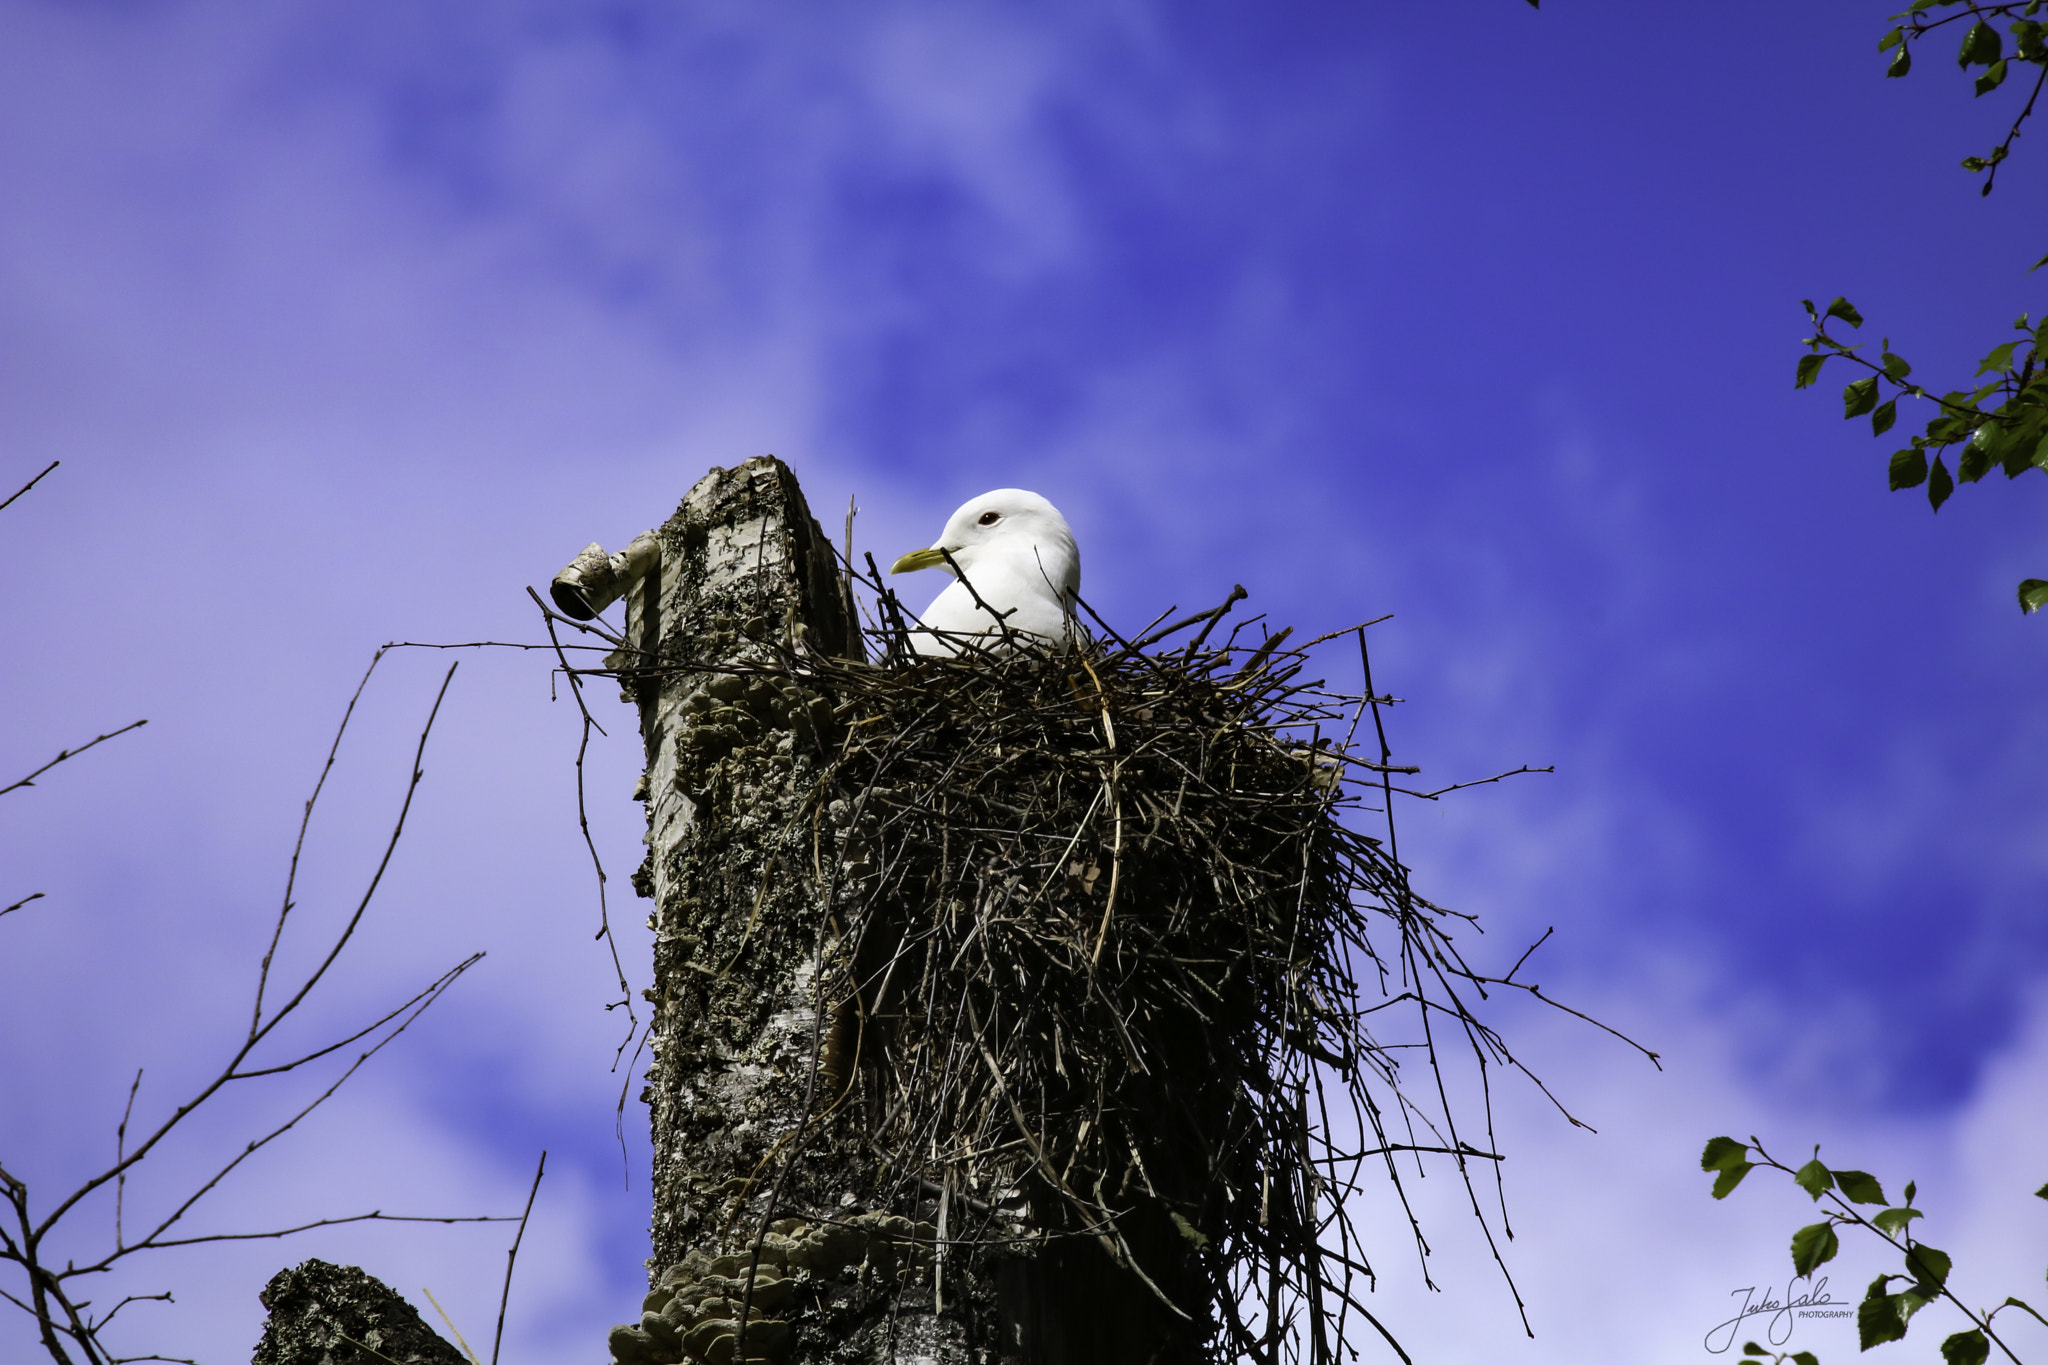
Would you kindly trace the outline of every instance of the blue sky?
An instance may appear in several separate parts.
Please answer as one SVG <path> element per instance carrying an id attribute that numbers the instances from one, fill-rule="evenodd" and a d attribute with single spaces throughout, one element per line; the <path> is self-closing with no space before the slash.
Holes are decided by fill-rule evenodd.
<path id="1" fill-rule="evenodd" d="M 2041 480 L 1967 488 L 1939 515 L 1883 486 L 1883 445 L 1789 382 L 1806 298 L 1847 294 L 1924 374 L 1962 379 L 2021 309 L 2040 310 L 2044 170 L 2024 144 L 1990 201 L 1954 163 L 1997 140 L 2014 91 L 1977 101 L 1942 60 L 1888 82 L 1873 49 L 1887 10 L 1846 0 L 1691 11 L 1599 0 L 1386 4 L 296 5 L 2 2 L 0 50 L 0 444 L 10 488 L 54 458 L 64 467 L 0 518 L 6 775 L 137 715 L 152 724 L 4 799 L 0 892 L 49 896 L 0 924 L 0 1154 L 47 1187 L 104 1155 L 134 1066 L 160 1104 L 232 1033 L 303 800 L 350 687 L 379 642 L 535 638 L 524 594 L 593 537 L 613 546 L 661 519 L 705 468 L 772 451 L 792 463 L 827 520 L 858 495 L 861 543 L 883 555 L 926 542 L 957 502 L 994 485 L 1037 488 L 1076 524 L 1090 600 L 1126 623 L 1245 586 L 1275 619 L 1318 631 L 1376 615 L 1379 679 L 1405 698 L 1396 747 L 1446 780 L 1529 763 L 1558 770 L 1411 812 L 1403 840 L 1436 898 L 1481 913 L 1504 954 L 1554 923 L 1544 979 L 1668 1055 L 1662 1076 L 1585 1033 L 1528 1020 L 1534 1062 L 1603 1132 L 1574 1134 L 1530 1107 L 1505 1140 L 1535 1342 L 1448 1232 L 1444 1296 L 1384 1289 L 1404 1337 L 1446 1352 L 1545 1362 L 1599 1350 L 1691 1361 L 1729 1286 L 1778 1270 L 1795 1205 L 1707 1203 L 1689 1160 L 1724 1128 L 1922 1178 L 2003 1294 L 2037 1274 L 2048 1239 L 2005 1207 L 2048 1175 L 2021 1145 L 2048 1076 L 2042 677 L 2048 626 L 2013 607 L 2012 583 L 2048 573 Z M 534 656 L 470 657 L 453 685 L 408 836 L 329 1021 L 479 947 L 487 961 L 300 1144 L 225 1192 L 220 1226 L 301 1205 L 467 1210 L 516 1204 L 539 1146 L 553 1150 L 507 1358 L 586 1350 L 630 1309 L 645 1237 L 643 1130 L 629 1105 L 630 1189 L 610 1132 L 615 1030 L 570 781 L 576 725 Z M 269 1270 L 309 1253 L 356 1259 L 410 1291 L 424 1278 L 474 1340 L 495 1304 L 497 1235 L 402 1233 L 256 1245 L 165 1269 L 181 1300 L 132 1330 L 217 1360 L 248 1350 Z M 332 913 L 370 864 L 443 661 L 412 653 L 379 670 L 311 848 L 307 918 Z M 593 818 L 615 888 L 638 859 L 628 711 L 592 775 Z"/>

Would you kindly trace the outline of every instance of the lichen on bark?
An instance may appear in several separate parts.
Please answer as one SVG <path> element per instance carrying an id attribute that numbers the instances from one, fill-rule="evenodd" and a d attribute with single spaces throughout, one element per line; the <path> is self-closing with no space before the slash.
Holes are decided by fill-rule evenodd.
<path id="1" fill-rule="evenodd" d="M 269 1315 L 251 1365 L 467 1365 L 460 1352 L 427 1326 L 416 1309 L 388 1286 L 358 1268 L 312 1259 L 277 1273 L 259 1296 Z"/>

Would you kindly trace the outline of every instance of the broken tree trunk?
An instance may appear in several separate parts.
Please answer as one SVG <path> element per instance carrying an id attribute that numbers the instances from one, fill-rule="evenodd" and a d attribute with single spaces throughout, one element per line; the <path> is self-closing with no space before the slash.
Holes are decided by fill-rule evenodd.
<path id="1" fill-rule="evenodd" d="M 416 1309 L 395 1291 L 358 1268 L 312 1259 L 276 1274 L 259 1296 L 269 1315 L 252 1365 L 465 1365 L 463 1354 L 427 1326 Z"/>
<path id="2" fill-rule="evenodd" d="M 647 1100 L 654 1138 L 651 1287 L 640 1323 L 613 1328 L 609 1344 L 620 1365 L 729 1361 L 1125 1365 L 1195 1359 L 1193 1339 L 1089 1239 L 1035 1243 L 1024 1198 L 1001 1210 L 944 1187 L 884 1190 L 859 1103 L 849 1103 L 860 1023 L 844 1003 L 850 951 L 832 898 L 893 853 L 847 837 L 848 804 L 830 791 L 832 716 L 778 662 L 797 652 L 857 660 L 862 642 L 847 586 L 790 470 L 767 456 L 704 477 L 657 533 L 653 568 L 626 584 L 628 555 L 614 556 L 627 598 L 627 647 L 611 658 L 642 718 L 649 853 L 634 886 L 654 901 L 655 963 Z M 966 1243 L 958 1230 L 971 1218 L 1017 1235 Z M 604 555 L 592 547 L 576 572 L 604 578 Z M 556 600 L 588 581 L 565 572 Z"/>

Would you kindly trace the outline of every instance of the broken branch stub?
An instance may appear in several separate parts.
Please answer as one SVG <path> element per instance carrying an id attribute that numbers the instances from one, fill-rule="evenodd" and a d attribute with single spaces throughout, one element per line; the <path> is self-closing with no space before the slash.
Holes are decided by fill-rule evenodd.
<path id="1" fill-rule="evenodd" d="M 550 582 L 550 595 L 559 611 L 578 621 L 594 619 L 658 566 L 660 552 L 658 534 L 650 531 L 637 536 L 619 553 L 607 555 L 598 542 L 592 542 Z"/>

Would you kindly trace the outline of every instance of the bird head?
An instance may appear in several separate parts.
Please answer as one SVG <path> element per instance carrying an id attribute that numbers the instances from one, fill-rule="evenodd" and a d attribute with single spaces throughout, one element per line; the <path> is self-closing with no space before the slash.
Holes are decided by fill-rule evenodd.
<path id="1" fill-rule="evenodd" d="M 1079 590 L 1079 555 L 1072 532 L 1063 515 L 1043 496 L 1021 489 L 998 489 L 970 500 L 951 515 L 938 541 L 930 547 L 905 554 L 894 563 L 891 573 L 901 573 L 934 567 L 945 568 L 948 553 L 959 568 L 971 574 L 977 563 L 991 556 L 1026 555 L 1041 568 L 1054 591 L 1069 596 Z"/>

